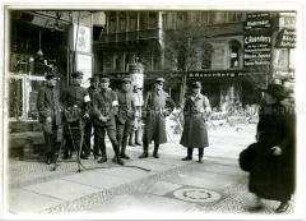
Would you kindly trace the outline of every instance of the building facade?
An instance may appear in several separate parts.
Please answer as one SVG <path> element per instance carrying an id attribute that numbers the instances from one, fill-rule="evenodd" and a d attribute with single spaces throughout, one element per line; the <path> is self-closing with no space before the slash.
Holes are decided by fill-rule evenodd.
<path id="1" fill-rule="evenodd" d="M 203 92 L 209 96 L 214 107 L 220 108 L 229 104 L 236 104 L 241 105 L 258 102 L 260 95 L 256 89 L 257 86 L 265 86 L 272 76 L 270 64 L 274 53 L 273 49 L 269 47 L 269 66 L 262 65 L 250 67 L 246 65 L 245 48 L 248 15 L 253 13 L 238 11 L 106 11 L 106 25 L 100 39 L 94 42 L 97 69 L 102 74 L 106 74 L 115 79 L 128 73 L 128 64 L 134 61 L 138 56 L 145 69 L 146 84 L 155 76 L 164 75 L 172 84 L 168 86 L 176 100 L 181 89 L 179 85 L 183 82 L 180 79 L 182 74 L 187 74 L 187 81 L 200 80 L 203 85 Z M 274 34 L 279 13 L 267 13 L 269 21 L 269 34 L 272 40 Z M 249 24 L 256 24 L 263 17 L 259 11 L 260 16 L 255 17 L 255 22 Z M 257 27 L 252 28 L 256 33 Z"/>

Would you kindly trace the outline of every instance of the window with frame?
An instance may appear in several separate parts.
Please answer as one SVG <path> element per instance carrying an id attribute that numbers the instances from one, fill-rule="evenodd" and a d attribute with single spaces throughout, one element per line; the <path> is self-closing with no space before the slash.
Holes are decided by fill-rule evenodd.
<path id="1" fill-rule="evenodd" d="M 201 12 L 201 23 L 204 24 L 209 24 L 210 20 L 210 12 L 208 11 L 205 11 Z"/>
<path id="2" fill-rule="evenodd" d="M 148 29 L 148 12 L 140 12 L 139 21 L 140 19 L 140 30 L 143 30 Z"/>
<path id="3" fill-rule="evenodd" d="M 241 61 L 242 47 L 240 43 L 236 40 L 234 40 L 230 42 L 230 68 L 237 68 L 241 67 Z"/>
<path id="4" fill-rule="evenodd" d="M 184 27 L 186 19 L 186 13 L 184 12 L 178 12 L 176 16 L 176 28 L 177 28 L 179 29 Z"/>
<path id="5" fill-rule="evenodd" d="M 137 30 L 137 13 L 135 12 L 130 12 L 129 15 L 129 31 L 133 31 Z"/>
<path id="6" fill-rule="evenodd" d="M 108 21 L 109 23 L 108 27 L 109 33 L 115 33 L 116 31 L 117 22 L 116 19 L 116 12 L 110 12 Z"/>
<path id="7" fill-rule="evenodd" d="M 158 12 L 149 12 L 149 28 L 151 29 L 158 28 Z"/>
<path id="8" fill-rule="evenodd" d="M 126 30 L 126 20 L 127 22 L 126 17 L 126 13 L 124 12 L 120 12 L 119 15 L 119 32 L 125 32 Z"/>

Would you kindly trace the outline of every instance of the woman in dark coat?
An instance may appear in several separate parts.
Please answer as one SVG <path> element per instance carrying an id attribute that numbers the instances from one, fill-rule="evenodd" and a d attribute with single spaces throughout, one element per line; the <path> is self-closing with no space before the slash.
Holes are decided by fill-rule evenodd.
<path id="1" fill-rule="evenodd" d="M 295 117 L 293 107 L 281 102 L 286 98 L 287 94 L 283 86 L 275 84 L 270 84 L 267 90 L 264 91 L 264 99 L 265 101 L 260 112 L 256 138 L 257 138 L 257 143 L 255 143 L 255 156 L 254 161 L 250 170 L 249 185 L 249 190 L 256 195 L 257 199 L 256 205 L 253 209 L 257 208 L 258 209 L 262 208 L 261 198 L 279 201 L 281 202 L 275 212 L 280 213 L 285 211 L 288 209 L 291 196 L 294 191 L 295 171 L 294 167 L 295 163 L 294 159 L 295 153 Z"/>
<path id="2" fill-rule="evenodd" d="M 201 85 L 199 81 L 192 84 L 192 92 L 191 96 L 188 96 L 185 103 L 184 110 L 185 123 L 180 143 L 187 148 L 187 156 L 181 160 L 186 161 L 192 160 L 193 149 L 198 147 L 199 157 L 198 163 L 202 163 L 202 160 L 205 147 L 209 146 L 207 130 L 206 126 L 205 119 L 207 115 L 210 111 L 210 106 L 208 98 L 200 93 L 201 89 Z"/>

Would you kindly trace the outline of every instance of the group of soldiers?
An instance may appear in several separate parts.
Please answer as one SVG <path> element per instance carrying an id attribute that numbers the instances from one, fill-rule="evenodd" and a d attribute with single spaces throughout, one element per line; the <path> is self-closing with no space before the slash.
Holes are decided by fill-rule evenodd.
<path id="1" fill-rule="evenodd" d="M 101 78 L 95 77 L 91 78 L 91 85 L 88 89 L 82 88 L 83 73 L 78 71 L 73 73 L 71 83 L 68 87 L 61 89 L 59 88 L 57 75 L 52 72 L 48 72 L 46 76 L 46 85 L 38 91 L 37 105 L 39 116 L 39 121 L 41 122 L 47 148 L 46 151 L 46 162 L 49 164 L 56 163 L 61 149 L 65 160 L 72 157 L 73 153 L 77 153 L 78 159 L 88 159 L 92 151 L 95 159 L 100 158 L 97 163 L 103 163 L 107 161 L 105 137 L 107 133 L 115 154 L 113 162 L 124 165 L 123 159 L 130 159 L 125 150 L 130 136 L 129 145 L 137 144 L 141 146 L 140 135 L 143 120 L 145 125 L 142 138 L 143 148 L 143 152 L 138 158 L 145 158 L 149 156 L 148 150 L 150 142 L 154 140 L 154 146 L 153 157 L 158 158 L 159 145 L 166 142 L 165 117 L 171 113 L 175 105 L 171 98 L 163 89 L 164 78 L 159 78 L 155 79 L 153 90 L 148 92 L 145 101 L 142 98 L 142 89 L 135 85 L 132 89 L 131 78 L 126 78 L 122 79 L 118 90 L 114 90 L 109 87 L 110 83 L 109 78 Z M 94 144 L 92 150 L 91 145 L 92 130 L 94 138 Z"/>

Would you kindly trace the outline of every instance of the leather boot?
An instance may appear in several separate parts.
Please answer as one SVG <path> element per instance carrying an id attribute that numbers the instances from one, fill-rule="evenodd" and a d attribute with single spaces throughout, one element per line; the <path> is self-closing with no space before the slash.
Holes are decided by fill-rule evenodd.
<path id="1" fill-rule="evenodd" d="M 135 144 L 137 145 L 141 145 L 139 146 L 143 145 L 141 143 L 141 130 L 139 129 L 135 131 Z"/>
<path id="2" fill-rule="evenodd" d="M 106 156 L 102 156 L 100 160 L 99 159 L 98 163 L 102 163 L 107 162 L 107 157 Z"/>
<path id="3" fill-rule="evenodd" d="M 148 158 L 149 154 L 148 156 L 148 145 L 146 144 L 144 144 L 143 149 L 143 153 L 138 157 L 141 158 Z"/>
<path id="4" fill-rule="evenodd" d="M 199 148 L 198 151 L 198 158 L 199 158 L 197 162 L 199 163 L 203 163 L 202 159 L 203 157 L 204 152 L 204 148 Z"/>
<path id="5" fill-rule="evenodd" d="M 135 133 L 133 130 L 130 134 L 129 141 L 129 146 L 133 146 L 134 148 L 135 144 L 134 141 L 135 137 Z"/>
<path id="6" fill-rule="evenodd" d="M 188 161 L 192 160 L 193 148 L 187 148 L 187 156 L 181 159 L 183 161 Z"/>
<path id="7" fill-rule="evenodd" d="M 159 149 L 159 145 L 157 143 L 154 147 L 153 156 L 155 158 L 159 158 L 158 149 Z"/>
<path id="8" fill-rule="evenodd" d="M 126 144 L 125 144 L 123 145 L 122 146 L 120 156 L 120 158 L 123 158 L 128 160 L 129 159 L 131 158 L 127 155 L 126 156 L 125 150 L 126 152 Z"/>

